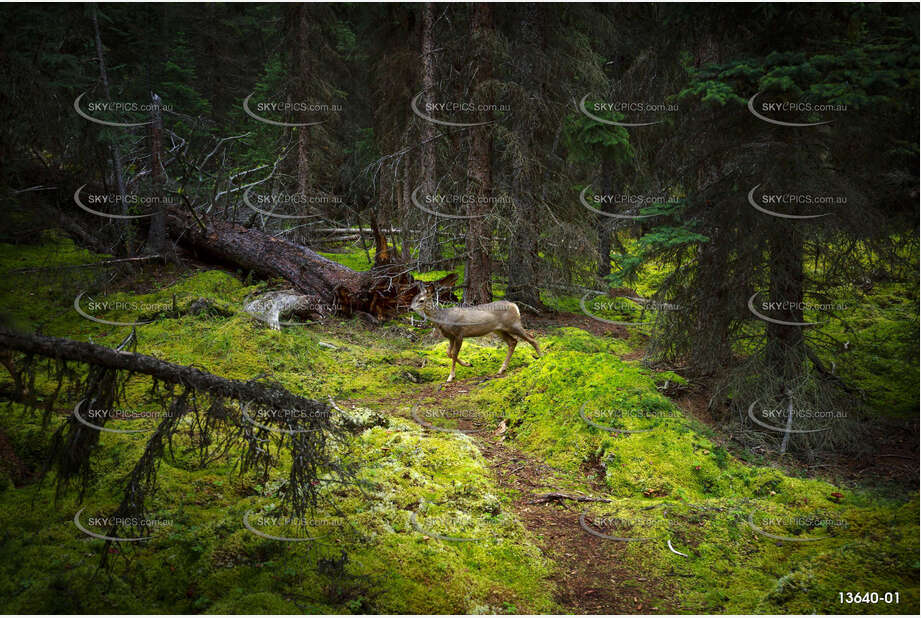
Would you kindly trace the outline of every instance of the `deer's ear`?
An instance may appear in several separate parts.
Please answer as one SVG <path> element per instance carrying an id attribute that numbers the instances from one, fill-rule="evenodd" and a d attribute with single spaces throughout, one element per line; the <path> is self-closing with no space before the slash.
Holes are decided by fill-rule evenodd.
<path id="1" fill-rule="evenodd" d="M 431 285 L 435 286 L 437 288 L 449 288 L 454 287 L 458 279 L 459 275 L 456 273 L 450 273 L 442 278 L 433 282 Z"/>

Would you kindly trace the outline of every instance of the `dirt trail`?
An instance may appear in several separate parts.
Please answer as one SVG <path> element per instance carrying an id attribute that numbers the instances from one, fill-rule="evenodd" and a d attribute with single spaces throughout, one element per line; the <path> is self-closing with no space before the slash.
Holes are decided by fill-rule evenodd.
<path id="1" fill-rule="evenodd" d="M 588 534 L 579 526 L 579 515 L 584 509 L 583 503 L 567 501 L 532 504 L 534 496 L 561 489 L 550 468 L 538 460 L 492 436 L 475 439 L 493 470 L 497 483 L 515 496 L 513 504 L 518 517 L 532 534 L 538 546 L 555 564 L 556 601 L 569 611 L 578 614 L 630 614 L 655 612 L 674 613 L 673 595 L 669 582 L 638 573 L 623 561 L 626 544 L 601 539 Z M 603 492 L 593 491 L 591 496 L 602 497 Z M 562 493 L 574 493 L 563 489 Z"/>
<path id="2" fill-rule="evenodd" d="M 470 433 L 490 467 L 496 484 L 513 496 L 513 507 L 519 519 L 529 531 L 534 542 L 556 567 L 551 579 L 556 588 L 555 599 L 567 612 L 578 614 L 609 614 L 676 613 L 673 582 L 642 573 L 624 561 L 625 544 L 595 537 L 585 532 L 579 524 L 579 514 L 591 508 L 588 504 L 567 500 L 533 504 L 534 497 L 551 492 L 605 497 L 604 487 L 595 469 L 590 466 L 583 467 L 584 485 L 590 488 L 591 494 L 572 488 L 573 482 L 538 458 L 518 449 L 491 431 Z M 439 406 L 450 409 L 454 398 L 471 391 L 493 376 L 459 381 L 449 384 L 423 386 L 413 397 L 414 401 L 436 401 Z M 373 402 L 384 407 L 406 405 L 406 396 L 398 398 L 387 398 Z"/>

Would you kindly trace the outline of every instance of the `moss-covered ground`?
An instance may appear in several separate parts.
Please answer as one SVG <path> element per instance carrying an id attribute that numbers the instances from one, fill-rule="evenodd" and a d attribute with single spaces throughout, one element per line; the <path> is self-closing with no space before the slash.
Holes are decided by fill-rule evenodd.
<path id="1" fill-rule="evenodd" d="M 103 542 L 79 531 L 72 520 L 82 507 L 84 524 L 118 505 L 122 480 L 142 451 L 148 434 L 104 434 L 94 457 L 95 474 L 81 503 L 73 491 L 55 499 L 53 479 L 17 478 L 13 468 L 40 469 L 49 438 L 79 397 L 66 395 L 46 426 L 41 415 L 4 402 L 0 431 L 12 450 L 0 465 L 0 610 L 6 613 L 535 613 L 579 611 L 582 602 L 562 593 L 570 572 L 599 583 L 620 612 L 667 608 L 678 613 L 918 613 L 919 494 L 884 494 L 867 485 L 838 486 L 820 478 L 800 478 L 726 450 L 720 437 L 663 394 L 664 385 L 683 382 L 674 372 L 654 372 L 631 360 L 640 339 L 593 334 L 577 328 L 547 326 L 538 336 L 545 355 L 537 360 L 529 346 L 519 345 L 506 377 L 494 377 L 506 351 L 499 340 L 465 340 L 461 355 L 474 366 L 457 368 L 457 384 L 441 387 L 448 369 L 445 344 L 409 315 L 373 329 L 358 321 L 334 320 L 273 331 L 241 311 L 244 301 L 268 287 L 238 274 L 215 270 L 182 271 L 160 266 L 131 277 L 133 290 L 123 285 L 82 297 L 80 307 L 93 317 L 118 322 L 153 321 L 138 327 L 138 351 L 240 380 L 267 375 L 296 394 L 333 400 L 368 425 L 339 456 L 360 464 L 364 489 L 329 485 L 316 514 L 318 541 L 282 542 L 254 534 L 242 524 L 245 513 L 273 514 L 285 470 L 274 471 L 268 480 L 235 472 L 232 457 L 199 467 L 171 458 L 159 467 L 160 488 L 149 509 L 163 523 L 148 541 L 116 545 L 110 574 L 97 572 Z M 74 311 L 74 297 L 98 283 L 94 269 L 10 273 L 14 269 L 82 264 L 101 259 L 52 234 L 35 246 L 0 245 L 2 309 L 19 328 L 115 346 L 129 329 L 91 321 Z M 854 363 L 852 377 L 877 394 L 874 404 L 904 413 L 917 402 L 917 361 L 905 360 L 905 336 L 917 331 L 917 315 L 904 291 L 880 289 L 867 309 L 885 318 L 866 326 L 868 361 Z M 555 491 L 607 498 L 609 502 L 527 504 L 531 493 Z M 838 592 L 899 592 L 900 604 L 841 604 Z M 172 314 L 173 298 L 180 308 L 205 297 L 226 314 Z M 145 379 L 132 378 L 125 406 L 150 407 Z M 537 464 L 497 468 L 499 449 Z M 542 522 L 551 518 L 573 532 L 555 536 Z M 152 428 L 150 421 L 114 421 L 111 427 Z M 620 542 L 595 536 L 580 527 L 580 513 L 587 528 L 603 535 L 637 539 Z M 362 256 L 329 254 L 358 269 Z"/>

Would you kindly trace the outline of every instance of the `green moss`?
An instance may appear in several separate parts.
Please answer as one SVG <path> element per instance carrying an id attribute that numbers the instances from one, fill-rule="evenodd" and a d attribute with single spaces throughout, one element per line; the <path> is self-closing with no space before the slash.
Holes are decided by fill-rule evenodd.
<path id="1" fill-rule="evenodd" d="M 865 298 L 855 301 L 854 296 L 841 298 L 840 302 L 848 306 L 847 310 L 841 312 L 843 319 L 831 321 L 824 330 L 839 341 L 848 343 L 847 347 L 842 347 L 834 353 L 826 351 L 822 356 L 825 363 L 830 366 L 834 365 L 840 375 L 866 393 L 867 402 L 875 414 L 905 418 L 915 418 L 919 405 L 919 372 L 917 343 L 919 336 L 918 302 L 917 287 L 893 284 L 878 284 Z"/>
<path id="2" fill-rule="evenodd" d="M 318 605 L 304 607 L 282 598 L 277 594 L 265 592 L 251 593 L 241 593 L 222 600 L 208 608 L 207 614 L 276 614 L 323 613 L 333 613 L 329 607 Z"/>
<path id="3" fill-rule="evenodd" d="M 374 247 L 367 250 L 359 248 L 341 252 L 333 253 L 320 252 L 321 255 L 342 265 L 357 271 L 366 271 L 370 270 L 374 263 Z"/>
<path id="4" fill-rule="evenodd" d="M 371 429 L 358 436 L 353 452 L 358 454 L 368 489 L 331 487 L 329 495 L 340 512 L 324 506 L 312 516 L 342 521 L 333 538 L 317 543 L 280 543 L 259 538 L 242 528 L 243 513 L 271 501 L 280 483 L 233 482 L 229 466 L 222 464 L 191 472 L 166 464 L 160 467 L 160 490 L 149 508 L 172 525 L 156 531 L 152 542 L 124 549 L 132 555 L 132 565 L 115 566 L 114 589 L 126 592 L 117 605 L 77 582 L 93 574 L 103 542 L 83 536 L 70 521 L 78 505 L 70 499 L 54 507 L 50 486 L 35 492 L 27 488 L 4 491 L 0 505 L 0 517 L 8 523 L 0 548 L 10 559 L 1 564 L 0 608 L 7 612 L 100 611 L 107 607 L 121 611 L 222 612 L 229 611 L 314 612 L 463 613 L 500 597 L 536 613 L 554 609 L 545 581 L 550 569 L 511 510 L 510 500 L 495 488 L 486 464 L 469 438 L 460 434 L 426 433 L 415 423 L 396 419 L 388 427 Z M 141 454 L 143 442 L 131 436 L 106 434 L 95 459 L 99 474 L 86 498 L 87 513 L 104 513 L 115 506 L 125 465 Z M 347 585 L 341 586 L 343 574 L 324 574 L 317 561 L 337 556 L 341 550 L 347 553 Z M 484 539 L 476 543 L 443 541 L 420 534 L 409 522 L 413 510 L 423 528 L 437 534 Z M 67 589 L 68 599 L 61 599 L 55 590 Z"/>
<path id="5" fill-rule="evenodd" d="M 77 532 L 71 518 L 81 506 L 100 513 L 117 505 L 125 472 L 143 451 L 146 435 L 105 434 L 94 456 L 95 475 L 82 506 L 70 494 L 55 505 L 51 482 L 18 488 L 0 480 L 0 552 L 0 610 L 13 613 L 223 613 L 446 613 L 555 612 L 550 565 L 516 516 L 511 495 L 499 489 L 475 443 L 463 434 L 423 430 L 409 419 L 414 404 L 470 411 L 490 427 L 507 418 L 506 438 L 555 467 L 560 485 L 595 492 L 583 474 L 586 464 L 599 471 L 611 504 L 592 504 L 594 515 L 634 521 L 620 532 L 639 531 L 653 540 L 636 543 L 602 542 L 604 558 L 630 569 L 630 573 L 675 587 L 679 611 L 748 613 L 918 611 L 918 498 L 901 503 L 816 480 L 792 478 L 773 468 L 745 464 L 714 443 L 712 431 L 680 413 L 660 389 L 684 380 L 673 372 L 653 372 L 621 359 L 635 347 L 629 342 L 572 328 L 554 329 L 539 340 L 547 356 L 536 360 L 529 345 L 518 345 L 507 376 L 486 381 L 446 403 L 440 396 L 420 397 L 421 386 L 443 382 L 449 368 L 445 341 L 426 336 L 431 329 L 402 318 L 371 330 L 358 321 L 334 321 L 273 331 L 241 311 L 245 299 L 268 288 L 216 270 L 176 274 L 169 286 L 141 277 L 137 292 L 115 291 L 107 298 L 155 305 L 206 298 L 231 316 L 160 313 L 154 323 L 138 326 L 138 351 L 241 380 L 265 374 L 297 394 L 335 399 L 348 410 L 354 401 L 376 401 L 375 409 L 392 417 L 389 423 L 363 431 L 341 458 L 360 463 L 367 489 L 328 487 L 325 493 L 340 511 L 323 502 L 315 515 L 348 520 L 328 542 L 282 543 L 258 537 L 242 528 L 242 516 L 250 509 L 271 509 L 284 476 L 285 458 L 269 479 L 234 474 L 230 458 L 198 470 L 181 456 L 165 458 L 150 511 L 173 522 L 147 543 L 123 547 L 133 562 L 119 561 L 105 585 L 92 585 L 102 543 Z M 20 273 L 0 283 L 4 312 L 47 333 L 114 346 L 128 330 L 81 319 L 71 304 L 83 281 Z M 883 369 L 880 405 L 909 406 L 911 371 L 903 384 L 893 361 L 903 344 L 899 313 L 886 314 L 867 329 L 878 337 L 879 348 L 861 347 L 858 358 L 853 374 L 868 383 Z M 66 416 L 55 413 L 46 428 L 37 416 L 10 404 L 0 416 L 0 427 L 27 468 L 39 467 L 50 435 Z M 0 270 L 44 264 L 85 263 L 100 259 L 55 236 L 38 248 L 0 245 Z M 461 353 L 474 367 L 456 369 L 460 381 L 495 374 L 505 356 L 505 344 L 494 337 L 466 340 Z M 837 591 L 900 591 L 900 607 L 839 605 Z M 126 406 L 146 407 L 149 381 L 137 376 L 128 384 Z M 758 534 L 746 523 L 749 515 L 759 518 L 768 533 L 802 539 L 828 536 L 821 541 L 783 542 Z M 422 534 L 410 522 L 411 511 L 431 534 L 484 540 L 476 542 L 445 541 Z M 874 300 L 883 310 L 903 311 L 907 298 L 884 296 Z M 64 394 L 57 406 L 62 413 L 75 404 L 76 394 Z M 846 521 L 848 527 L 809 523 L 814 520 Z M 136 427 L 145 421 L 118 421 L 112 427 Z M 596 425 L 641 433 L 621 433 L 600 429 Z M 667 540 L 687 558 L 670 552 Z"/>
<path id="6" fill-rule="evenodd" d="M 902 504 L 816 480 L 788 477 L 776 469 L 746 465 L 714 445 L 698 422 L 686 418 L 655 387 L 674 374 L 656 376 L 588 341 L 583 352 L 563 345 L 505 380 L 488 382 L 467 403 L 485 407 L 509 424 L 508 437 L 548 462 L 575 475 L 586 463 L 597 462 L 603 469 L 608 492 L 618 500 L 592 509 L 596 516 L 633 523 L 609 535 L 650 537 L 650 542 L 612 543 L 625 553 L 621 560 L 642 565 L 663 579 L 675 570 L 680 575 L 680 608 L 688 612 L 817 613 L 853 611 L 838 604 L 838 590 L 902 591 L 902 612 L 918 608 L 917 568 L 918 498 Z M 748 515 L 769 534 L 800 539 L 828 536 L 821 541 L 781 542 L 755 532 L 747 522 Z M 584 402 L 584 416 L 601 425 L 640 433 L 617 433 L 598 429 L 579 415 Z M 689 558 L 680 557 L 667 549 L 668 540 Z M 836 503 L 835 491 L 845 496 L 841 504 Z"/>

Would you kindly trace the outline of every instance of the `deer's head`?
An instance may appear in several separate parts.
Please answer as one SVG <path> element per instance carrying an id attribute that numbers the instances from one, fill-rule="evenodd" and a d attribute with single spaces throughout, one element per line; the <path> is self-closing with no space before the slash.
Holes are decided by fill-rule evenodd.
<path id="1" fill-rule="evenodd" d="M 411 305 L 411 309 L 422 317 L 425 317 L 424 309 L 431 308 L 432 302 L 429 290 L 424 287 L 421 290 L 413 299 Z"/>

